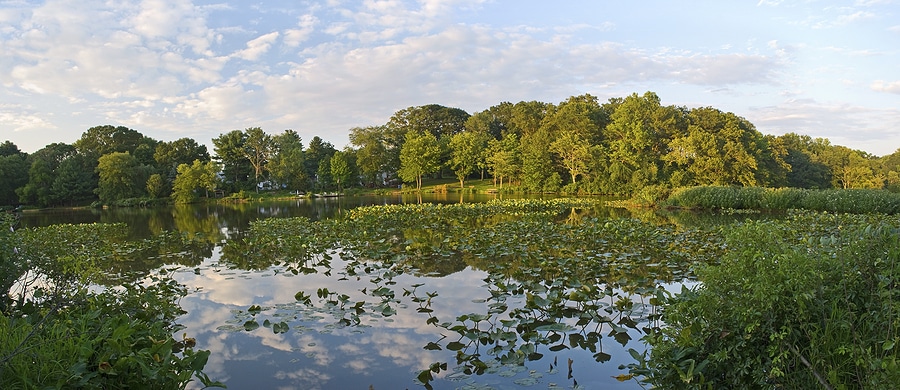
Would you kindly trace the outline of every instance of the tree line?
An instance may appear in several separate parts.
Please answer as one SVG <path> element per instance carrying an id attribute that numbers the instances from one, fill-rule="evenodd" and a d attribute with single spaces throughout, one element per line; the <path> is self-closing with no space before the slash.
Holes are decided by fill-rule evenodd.
<path id="1" fill-rule="evenodd" d="M 725 185 L 804 188 L 880 188 L 900 192 L 900 151 L 881 157 L 830 143 L 828 139 L 790 133 L 781 136 L 763 135 L 746 118 L 711 107 L 663 106 L 654 92 L 602 101 L 589 94 L 573 96 L 557 104 L 534 101 L 504 102 L 472 115 L 461 109 L 434 104 L 410 107 L 397 111 L 384 125 L 350 128 L 350 145 L 340 151 L 316 135 L 305 146 L 297 131 L 288 130 L 272 135 L 257 127 L 230 131 L 212 139 L 213 154 L 190 137 L 169 142 L 154 140 L 129 127 L 108 125 L 89 128 L 74 144 L 54 143 L 28 155 L 9 140 L 0 145 L 0 205 L 63 206 L 95 201 L 110 205 L 127 198 L 170 198 L 184 204 L 210 195 L 211 191 L 230 193 L 276 189 L 295 191 L 340 191 L 349 187 L 385 187 L 408 183 L 421 189 L 423 177 L 455 177 L 463 189 L 466 179 L 491 177 L 501 191 L 627 195 L 651 186 L 676 187 L 700 185 Z"/>

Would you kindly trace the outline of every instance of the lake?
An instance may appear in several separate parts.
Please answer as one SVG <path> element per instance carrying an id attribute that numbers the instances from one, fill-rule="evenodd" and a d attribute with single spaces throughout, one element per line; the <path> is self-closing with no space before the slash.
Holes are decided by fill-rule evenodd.
<path id="1" fill-rule="evenodd" d="M 134 241 L 174 231 L 192 242 L 173 253 L 162 253 L 116 270 L 144 273 L 162 270 L 189 288 L 190 293 L 179 302 L 187 312 L 179 321 L 185 334 L 196 339 L 198 347 L 213 352 L 204 372 L 233 389 L 262 388 L 297 389 L 408 389 L 641 388 L 635 380 L 626 380 L 620 365 L 635 362 L 627 350 L 644 351 L 641 328 L 652 324 L 658 317 L 649 301 L 657 287 L 675 290 L 690 279 L 686 266 L 662 252 L 687 241 L 660 237 L 679 234 L 674 226 L 663 235 L 627 222 L 604 223 L 602 227 L 577 222 L 583 218 L 625 222 L 632 216 L 627 210 L 602 207 L 573 207 L 530 225 L 505 224 L 514 218 L 477 217 L 468 221 L 480 235 L 457 240 L 446 225 L 409 228 L 382 236 L 377 232 L 333 232 L 329 235 L 371 235 L 371 242 L 342 240 L 326 251 L 300 255 L 294 237 L 276 237 L 299 224 L 279 225 L 267 234 L 264 226 L 251 228 L 252 221 L 298 217 L 324 222 L 363 206 L 429 203 L 448 204 L 477 204 L 495 199 L 494 195 L 429 194 L 421 196 L 393 196 L 302 199 L 275 202 L 176 206 L 149 209 L 55 210 L 22 213 L 21 227 L 35 227 L 58 223 L 126 223 Z M 551 235 L 571 231 L 597 238 L 597 243 L 571 253 L 565 248 L 543 249 Z M 502 226 L 525 226 L 503 234 L 505 241 L 494 248 L 486 236 Z M 385 257 L 361 260 L 359 246 L 371 245 L 375 253 L 382 244 Z M 617 251 L 621 246 L 607 232 L 619 232 L 639 249 Z M 589 276 L 584 284 L 558 283 L 553 279 L 568 280 L 568 273 Z M 579 269 L 589 258 L 610 269 Z M 569 228 L 544 234 L 542 228 L 566 223 Z M 324 236 L 309 240 L 310 247 L 326 240 Z M 434 248 L 456 248 L 445 253 Z M 581 243 L 585 236 L 571 237 Z"/>

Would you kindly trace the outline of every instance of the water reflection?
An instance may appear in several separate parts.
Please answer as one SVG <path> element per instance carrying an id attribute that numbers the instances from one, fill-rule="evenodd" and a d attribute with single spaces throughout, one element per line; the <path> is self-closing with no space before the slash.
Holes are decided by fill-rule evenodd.
<path id="1" fill-rule="evenodd" d="M 435 362 L 448 360 L 447 352 L 423 349 L 429 343 L 446 338 L 447 330 L 426 323 L 428 316 L 416 311 L 416 304 L 405 298 L 395 314 L 388 317 L 366 311 L 359 326 L 339 326 L 335 319 L 342 314 L 326 309 L 309 311 L 305 305 L 294 305 L 296 292 L 324 289 L 351 296 L 351 300 L 366 299 L 359 284 L 317 274 L 294 276 L 285 273 L 237 271 L 216 267 L 219 253 L 203 264 L 200 275 L 186 270 L 175 275 L 178 280 L 198 292 L 183 299 L 181 304 L 189 312 L 180 321 L 199 344 L 214 351 L 205 371 L 212 377 L 227 383 L 230 388 L 240 389 L 252 387 L 310 389 L 372 388 L 376 389 L 421 388 L 414 380 L 418 371 L 425 370 Z M 634 382 L 620 383 L 612 377 L 622 373 L 615 364 L 598 365 L 590 351 L 574 349 L 518 366 L 491 365 L 483 375 L 473 376 L 451 371 L 440 372 L 431 384 L 437 389 L 470 388 L 520 388 L 516 381 L 524 384 L 539 383 L 542 388 L 572 388 L 576 381 L 583 389 L 610 386 L 621 389 L 637 388 Z M 432 315 L 439 318 L 455 318 L 467 314 L 485 312 L 486 300 L 490 296 L 485 287 L 486 272 L 467 269 L 441 278 L 401 275 L 394 279 L 398 286 L 421 285 L 420 291 L 440 291 L 440 297 L 431 302 Z M 292 325 L 290 332 L 277 334 L 263 326 L 249 333 L 241 325 L 249 315 L 246 309 L 254 305 L 262 307 L 262 312 L 253 317 L 260 321 L 287 319 Z M 626 351 L 611 338 L 603 338 L 597 348 L 608 353 L 614 362 L 629 359 Z M 509 305 L 524 305 L 524 298 L 509 300 Z M 629 341 L 626 346 L 642 348 L 638 341 Z M 344 267 L 346 262 L 337 260 L 335 267 Z M 571 374 L 567 366 L 569 359 L 573 362 Z M 537 351 L 548 353 L 546 347 Z M 633 339 L 640 337 L 635 331 Z"/>
<path id="2" fill-rule="evenodd" d="M 691 252 L 702 238 L 677 235 L 674 228 L 644 230 L 637 222 L 581 223 L 586 220 L 624 221 L 635 216 L 664 225 L 671 217 L 645 211 L 634 214 L 625 209 L 570 207 L 546 220 L 517 222 L 517 217 L 491 213 L 467 217 L 456 223 L 434 218 L 407 226 L 387 219 L 386 226 L 366 232 L 367 225 L 342 225 L 343 230 L 314 234 L 298 221 L 276 226 L 274 233 L 253 235 L 251 221 L 303 216 L 310 221 L 324 221 L 364 205 L 483 202 L 494 197 L 448 194 L 422 197 L 411 196 L 305 199 L 276 202 L 171 206 L 157 209 L 121 209 L 23 213 L 22 224 L 26 227 L 60 223 L 125 222 L 132 240 L 163 236 L 159 244 L 134 254 L 133 261 L 117 264 L 142 272 L 168 264 L 184 266 L 174 277 L 194 292 L 180 301 L 187 313 L 180 321 L 188 334 L 213 352 L 206 373 L 232 388 L 367 389 L 422 388 L 414 379 L 430 371 L 429 385 L 439 389 L 464 388 L 517 388 L 536 385 L 540 388 L 637 388 L 635 381 L 620 383 L 618 364 L 631 362 L 627 349 L 642 350 L 640 329 L 652 323 L 654 314 L 644 296 L 662 282 L 677 285 L 687 277 L 688 267 L 677 257 Z M 701 222 L 681 216 L 682 227 Z M 352 241 L 352 234 L 367 238 L 366 242 Z M 557 224 L 569 226 L 561 234 Z"/>

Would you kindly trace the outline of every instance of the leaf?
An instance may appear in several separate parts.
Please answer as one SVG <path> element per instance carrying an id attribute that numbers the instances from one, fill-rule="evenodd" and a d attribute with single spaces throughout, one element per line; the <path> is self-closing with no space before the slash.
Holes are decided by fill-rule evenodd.
<path id="1" fill-rule="evenodd" d="M 453 342 L 448 343 L 446 348 L 451 351 L 457 351 L 461 350 L 466 346 L 462 343 L 457 341 L 453 341 Z"/>
<path id="2" fill-rule="evenodd" d="M 244 329 L 247 331 L 252 331 L 260 327 L 259 323 L 257 321 L 253 320 L 249 320 L 243 324 Z"/>
<path id="3" fill-rule="evenodd" d="M 277 334 L 285 333 L 290 329 L 288 324 L 286 322 L 282 321 L 283 322 L 275 323 L 272 328 L 274 333 Z"/>
<path id="4" fill-rule="evenodd" d="M 557 352 L 569 348 L 567 345 L 563 344 L 556 344 L 558 345 L 554 345 L 549 348 L 550 351 Z"/>

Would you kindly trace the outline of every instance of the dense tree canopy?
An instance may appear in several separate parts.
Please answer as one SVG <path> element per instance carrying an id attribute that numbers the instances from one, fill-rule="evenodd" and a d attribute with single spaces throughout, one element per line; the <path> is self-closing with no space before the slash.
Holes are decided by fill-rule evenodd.
<path id="1" fill-rule="evenodd" d="M 305 166 L 306 157 L 301 138 L 297 132 L 289 129 L 280 134 L 273 137 L 274 151 L 268 169 L 274 182 L 292 191 L 304 191 L 308 185 L 308 178 Z"/>
<path id="2" fill-rule="evenodd" d="M 316 135 L 305 148 L 297 132 L 289 130 L 273 136 L 258 127 L 230 131 L 212 139 L 216 162 L 216 174 L 223 179 L 214 185 L 228 192 L 254 189 L 264 182 L 279 189 L 328 191 L 360 184 L 371 187 L 385 186 L 397 179 L 420 186 L 424 177 L 452 172 L 463 188 L 468 177 L 490 175 L 502 191 L 589 193 L 594 194 L 633 194 L 648 186 L 729 185 L 810 188 L 882 188 L 900 192 L 900 151 L 880 158 L 817 138 L 790 133 L 779 136 L 761 134 L 746 118 L 711 107 L 690 108 L 664 105 L 653 91 L 600 101 L 590 94 L 572 96 L 557 104 L 535 101 L 503 102 L 471 115 L 462 109 L 433 104 L 400 109 L 384 124 L 349 129 L 351 146 L 341 151 Z M 177 167 L 211 161 L 205 146 L 188 137 L 162 143 L 124 126 L 103 125 L 90 128 L 73 145 L 53 143 L 29 155 L 8 140 L 0 145 L 0 203 L 45 206 L 72 204 L 99 199 L 106 203 L 127 197 L 166 197 L 182 173 Z M 181 190 L 180 201 L 193 200 L 208 183 Z"/>

